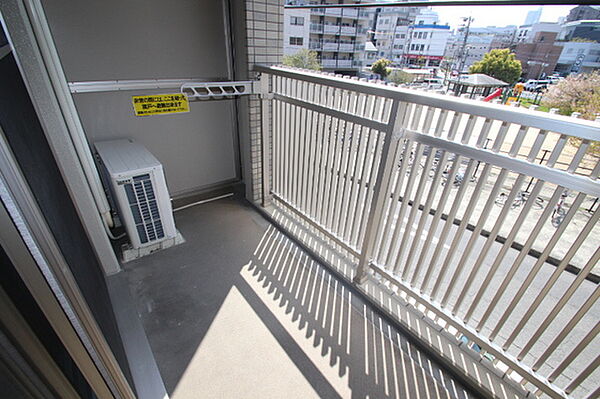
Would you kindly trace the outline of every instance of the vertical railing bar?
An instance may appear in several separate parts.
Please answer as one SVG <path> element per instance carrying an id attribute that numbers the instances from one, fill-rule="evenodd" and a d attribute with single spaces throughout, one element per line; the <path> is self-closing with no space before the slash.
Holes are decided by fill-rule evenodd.
<path id="1" fill-rule="evenodd" d="M 297 142 L 297 152 L 296 156 L 297 162 L 296 187 L 297 187 L 295 207 L 304 213 L 304 206 L 302 199 L 305 187 L 303 183 L 304 165 L 304 160 L 305 150 L 304 146 L 305 136 L 305 132 L 304 127 L 308 118 L 308 114 L 309 110 L 303 107 L 299 107 L 298 113 L 299 121 L 298 119 Z M 301 99 L 306 99 L 307 88 L 310 84 L 309 82 L 301 81 L 300 86 L 300 90 L 297 97 Z"/>
<path id="2" fill-rule="evenodd" d="M 370 188 L 370 181 L 373 177 L 373 165 L 377 156 L 376 152 L 379 145 L 381 133 L 370 128 L 365 128 L 366 136 L 364 159 L 364 164 L 361 170 L 359 190 L 355 207 L 356 210 L 350 235 L 349 243 L 353 246 L 358 248 L 359 240 L 362 224 L 366 214 L 366 204 L 368 200 Z"/>
<path id="3" fill-rule="evenodd" d="M 483 325 L 495 307 L 503 293 L 524 259 L 533 245 L 546 220 L 550 215 L 565 188 L 558 186 L 553 195 L 529 236 L 498 289 L 496 294 L 485 312 L 477 328 L 478 331 Z M 561 136 L 562 140 L 559 140 L 555 145 L 546 164 L 547 167 L 553 167 L 557 161 L 566 143 L 566 136 Z M 510 314 L 505 312 L 493 329 L 489 337 L 493 340 L 504 324 Z M 538 181 L 529 197 L 535 199 L 539 193 L 538 187 L 542 188 L 544 181 Z M 579 152 L 577 156 L 572 159 L 571 164 L 577 165 L 583 157 L 585 153 Z"/>
<path id="4" fill-rule="evenodd" d="M 453 223 L 454 218 L 457 212 L 468 185 L 468 180 L 464 179 L 453 201 L 453 204 L 447 218 L 446 223 L 438 240 L 438 247 L 444 243 L 447 235 Z M 470 115 L 461 139 L 462 144 L 467 144 L 470 139 L 476 120 L 476 116 Z M 456 154 L 456 157 L 447 180 L 446 184 L 451 187 L 454 183 L 454 179 L 458 170 L 462 163 L 462 157 Z M 459 124 L 460 116 L 458 121 L 453 119 L 453 124 L 456 121 L 456 124 L 449 134 L 449 139 L 454 139 Z M 474 161 L 470 160 L 463 176 L 470 176 L 474 165 Z M 443 211 L 444 204 L 439 204 L 438 210 Z M 396 268 L 400 260 L 399 256 L 396 260 Z"/>
<path id="5" fill-rule="evenodd" d="M 536 239 L 539 233 L 543 228 L 554 209 L 554 206 L 557 204 L 565 188 L 558 186 L 555 190 L 553 194 L 540 217 L 539 218 L 519 253 L 496 292 L 494 298 L 484 313 L 476 329 L 478 331 L 482 328 L 490 314 L 495 308 L 501 296 L 505 293 L 506 288 L 510 283 L 514 275 L 518 270 L 522 262 L 528 254 Z M 529 198 L 534 198 L 533 194 L 539 195 L 538 184 L 536 184 Z M 493 340 L 498 332 L 490 334 L 490 339 Z M 544 182 L 539 181 L 539 187 L 540 189 Z"/>
<path id="6" fill-rule="evenodd" d="M 288 199 L 291 203 L 295 205 L 294 200 L 294 153 L 295 149 L 294 144 L 296 117 L 295 118 L 297 107 L 291 104 L 290 111 L 289 141 L 288 151 L 289 161 L 289 174 L 288 185 L 289 195 Z M 294 86 L 298 84 L 295 80 L 290 79 L 289 94 L 291 97 L 295 97 Z"/>
<path id="7" fill-rule="evenodd" d="M 596 399 L 600 397 L 600 386 L 598 386 L 595 390 L 588 395 L 585 399 Z"/>
<path id="8" fill-rule="evenodd" d="M 354 182 L 356 178 L 354 172 L 358 154 L 358 146 L 360 143 L 360 125 L 356 124 L 351 124 L 351 147 L 350 145 L 345 172 L 345 179 L 343 191 L 344 194 L 341 199 L 340 209 L 341 209 L 337 227 L 338 234 L 343 240 L 344 236 L 345 226 L 350 215 L 349 210 L 354 189 Z M 351 112 L 356 114 L 359 103 L 362 99 L 362 95 L 357 95 L 356 103 Z"/>
<path id="9" fill-rule="evenodd" d="M 303 162 L 304 152 L 304 136 L 303 126 L 305 125 L 307 118 L 307 109 L 302 107 L 298 107 L 297 117 L 296 144 L 295 150 L 296 168 L 295 180 L 296 186 L 295 205 L 297 209 L 303 210 L 302 195 L 304 190 L 303 181 L 303 176 L 304 166 Z M 299 80 L 299 89 L 297 93 L 297 98 L 302 99 L 306 97 L 307 88 L 309 82 Z"/>
<path id="10" fill-rule="evenodd" d="M 348 241 L 351 246 L 358 247 L 359 228 L 366 209 L 364 205 L 368 196 L 369 187 L 368 178 L 370 174 L 371 157 L 374 153 L 370 150 L 373 145 L 376 150 L 379 132 L 375 132 L 369 128 L 364 128 L 365 144 L 360 174 L 358 181 L 358 192 L 352 220 L 352 226 L 350 230 Z M 375 110 L 376 96 L 369 95 L 365 103 L 364 116 L 372 119 Z"/>
<path id="11" fill-rule="evenodd" d="M 297 174 L 298 162 L 297 158 L 298 150 L 298 126 L 300 119 L 298 114 L 300 111 L 300 106 L 294 106 L 293 109 L 291 136 L 291 170 L 290 187 L 291 185 L 290 194 L 291 194 L 290 201 L 294 206 L 298 206 L 296 201 L 298 189 L 297 182 Z M 291 93 L 292 97 L 297 98 L 298 96 L 299 87 L 301 83 L 299 80 L 294 80 L 292 86 L 292 91 Z"/>
<path id="12" fill-rule="evenodd" d="M 342 123 L 342 119 L 336 119 L 334 139 L 334 150 L 331 171 L 331 177 L 330 184 L 326 184 L 330 192 L 327 203 L 327 217 L 323 224 L 331 231 L 335 211 L 334 206 L 337 192 L 336 191 L 337 183 L 340 177 L 339 174 L 339 161 L 342 155 L 341 146 L 343 149 L 343 142 L 340 138 L 342 134 L 340 126 Z M 346 109 L 345 105 L 348 99 L 347 92 L 343 89 L 340 93 L 340 101 L 338 110 L 343 111 Z"/>
<path id="13" fill-rule="evenodd" d="M 317 219 L 323 227 L 324 227 L 326 198 L 328 190 L 325 189 L 329 176 L 329 162 L 331 151 L 331 141 L 333 118 L 327 115 L 323 115 L 324 124 L 323 127 L 323 134 L 322 138 L 326 151 L 323 151 L 323 156 L 322 156 L 319 187 L 319 196 L 317 210 L 319 214 Z M 333 87 L 327 87 L 326 98 L 327 106 L 332 107 L 337 96 L 335 95 L 337 90 Z"/>
<path id="14" fill-rule="evenodd" d="M 353 146 L 355 139 L 353 132 L 354 128 L 354 124 L 345 120 L 343 126 L 344 140 L 342 147 L 342 152 L 337 189 L 334 209 L 336 211 L 333 221 L 332 230 L 340 237 L 340 223 L 343 218 L 344 210 L 343 204 L 344 202 L 344 198 L 347 194 L 346 189 L 349 178 L 348 168 L 352 153 Z M 355 111 L 358 93 L 353 92 L 349 94 L 349 99 L 346 111 L 349 113 L 354 113 Z"/>
<path id="15" fill-rule="evenodd" d="M 270 189 L 271 193 L 277 192 L 278 178 L 279 169 L 278 166 L 278 151 L 277 147 L 278 143 L 278 114 L 277 109 L 278 105 L 277 100 L 271 98 L 271 123 L 272 121 L 271 130 L 271 184 Z M 277 92 L 277 85 L 278 77 L 274 74 L 271 79 L 271 93 Z"/>
<path id="16" fill-rule="evenodd" d="M 546 317 L 542 323 L 541 323 L 524 348 L 528 351 L 533 344 L 531 342 L 535 343 L 546 330 L 550 324 L 560 312 L 582 283 L 590 272 L 592 271 L 596 264 L 600 259 L 600 247 L 598 247 L 592 256 L 578 274 L 575 280 L 572 282 L 567 290 L 560 299 L 554 306 L 550 313 Z M 546 358 L 539 357 L 532 369 L 537 370 L 545 362 Z"/>
<path id="17" fill-rule="evenodd" d="M 364 127 L 360 125 L 357 125 L 356 133 L 357 137 L 357 141 L 356 154 L 354 158 L 352 176 L 350 180 L 350 190 L 347 208 L 348 208 L 348 212 L 343 224 L 343 231 L 340 231 L 340 235 L 345 241 L 349 242 L 350 238 L 348 232 L 355 218 L 355 204 L 361 182 L 359 180 L 359 167 L 364 166 L 363 157 L 363 137 Z M 362 116 L 364 112 L 367 100 L 367 96 L 363 94 L 360 97 L 360 101 L 358 105 L 357 113 Z"/>
<path id="18" fill-rule="evenodd" d="M 283 106 L 281 101 L 277 101 L 277 167 L 278 171 L 277 176 L 277 193 L 283 196 L 282 188 L 283 186 L 283 159 L 282 155 L 283 151 L 283 143 L 282 139 L 283 131 Z M 277 91 L 281 93 L 282 87 L 282 77 L 277 75 Z"/>
<path id="19" fill-rule="evenodd" d="M 510 336 L 502 347 L 508 347 L 522 331 L 522 327 L 528 322 L 532 315 L 546 296 L 556 281 L 569 263 L 576 252 L 587 237 L 594 227 L 600 216 L 600 209 L 598 209 L 587 222 L 551 276 L 546 282 L 544 286 L 527 310 Z M 561 225 L 566 222 L 568 223 L 583 201 L 586 195 L 581 192 L 576 199 L 580 199 L 577 206 L 570 209 L 569 213 L 573 210 L 571 217 L 568 222 L 566 216 Z M 517 358 L 522 359 L 527 352 L 522 349 Z"/>
<path id="20" fill-rule="evenodd" d="M 363 210 L 357 232 L 358 236 L 357 237 L 356 247 L 360 247 L 364 236 L 364 227 L 369 215 L 368 209 L 370 208 L 371 201 L 374 195 L 373 187 L 375 183 L 375 179 L 378 169 L 380 154 L 380 150 L 382 149 L 385 142 L 385 132 L 376 131 L 376 137 L 372 154 L 369 165 L 369 179 L 365 183 L 366 187 L 364 200 L 363 203 Z M 383 105 L 382 102 L 386 100 L 381 97 L 377 97 L 377 101 L 374 103 L 373 112 L 374 118 L 377 118 Z"/>
<path id="21" fill-rule="evenodd" d="M 285 174 L 285 198 L 291 202 L 291 171 L 292 167 L 291 162 L 291 151 L 292 123 L 293 114 L 292 105 L 288 103 L 284 103 L 285 111 L 285 115 L 284 119 L 287 123 L 283 131 L 284 135 L 284 143 L 286 151 L 286 154 L 284 154 L 285 166 L 284 172 Z M 285 78 L 286 93 L 289 94 L 291 91 L 292 80 L 288 78 Z"/>
<path id="22" fill-rule="evenodd" d="M 417 149 L 417 155 L 413 161 L 413 173 L 417 176 L 421 173 L 421 178 L 419 182 L 411 208 L 403 237 L 397 255 L 397 259 L 400 259 L 404 250 L 406 245 L 409 243 L 414 221 L 420 206 L 423 193 L 428 180 L 427 178 L 429 169 L 431 165 L 433 154 L 433 147 L 430 147 L 430 153 L 428 157 L 423 171 L 421 171 L 420 164 L 422 156 L 423 147 L 419 142 Z M 430 128 L 434 110 L 432 107 L 429 107 L 425 115 L 425 119 L 423 128 L 423 132 L 427 133 Z M 410 266 L 411 260 L 408 256 L 404 268 L 403 267 L 402 279 L 406 280 Z M 416 231 L 413 241 L 414 243 L 418 239 Z M 424 210 L 422 214 L 423 217 Z"/>
<path id="23" fill-rule="evenodd" d="M 457 313 L 474 281 L 477 273 L 481 267 L 500 229 L 504 224 L 506 218 L 511 210 L 511 206 L 521 189 L 525 176 L 523 175 L 518 175 L 507 197 L 506 201 L 491 230 L 487 238 L 483 247 L 479 252 L 478 256 L 465 283 L 463 284 L 461 292 L 452 309 L 453 314 Z"/>
<path id="24" fill-rule="evenodd" d="M 472 300 L 463 320 L 467 322 L 479 303 L 489 284 L 493 278 L 500 264 L 507 252 L 511 247 L 514 240 L 517 234 L 521 228 L 529 212 L 536 200 L 543 186 L 543 182 L 538 181 L 534 187 L 527 200 L 520 212 L 504 243 L 495 258 L 493 263 L 487 272 L 486 276 L 481 285 L 474 299 Z M 541 148 L 542 145 L 547 136 L 548 131 L 540 130 L 530 151 L 527 160 L 530 162 L 534 161 Z M 512 203 L 508 199 L 505 205 L 509 211 Z M 518 175 L 524 180 L 526 175 Z M 479 324 L 485 323 L 483 317 Z M 490 239 L 493 239 L 490 233 Z"/>
<path id="25" fill-rule="evenodd" d="M 385 232 L 389 227 L 393 219 L 393 215 L 390 213 L 393 206 L 393 197 L 391 202 L 390 200 L 390 196 L 395 197 L 397 192 L 393 192 L 394 184 L 397 179 L 397 173 L 396 169 L 398 164 L 400 161 L 400 155 L 402 152 L 402 147 L 399 143 L 394 154 L 392 154 L 393 160 L 394 170 L 392 170 L 388 182 L 388 186 L 383 188 L 386 193 L 386 199 L 383 206 L 382 213 L 382 220 L 378 228 L 375 232 L 375 243 L 373 249 L 373 259 L 378 259 L 378 255 L 381 249 L 387 243 L 387 236 Z M 401 103 L 402 107 L 405 103 Z"/>
<path id="26" fill-rule="evenodd" d="M 577 310 L 577 311 L 565 325 L 561 329 L 559 333 L 548 346 L 540 357 L 540 359 L 546 359 L 551 356 L 560 344 L 573 330 L 579 322 L 587 313 L 600 297 L 600 285 L 596 285 L 595 289 L 585 301 Z M 550 382 L 554 379 L 552 375 L 549 378 Z"/>
<path id="27" fill-rule="evenodd" d="M 311 128 L 312 148 L 309 161 L 311 165 L 309 201 L 308 210 L 308 214 L 315 219 L 316 215 L 315 209 L 316 195 L 318 191 L 318 178 L 320 171 L 320 160 L 322 156 L 321 135 L 320 131 L 321 127 L 321 113 L 314 113 Z M 320 104 L 322 100 L 322 93 L 323 85 L 317 84 L 315 86 L 314 101 Z"/>
<path id="28" fill-rule="evenodd" d="M 308 195 L 310 191 L 309 177 L 312 164 L 310 161 L 310 157 L 314 149 L 312 147 L 313 138 L 312 123 L 314 118 L 315 112 L 311 110 L 305 110 L 305 116 L 306 120 L 304 126 L 304 152 L 302 184 L 303 188 L 302 203 L 302 208 L 307 215 L 310 211 L 308 201 Z M 314 102 L 315 83 L 309 83 L 306 97 L 306 101 L 310 103 Z"/>
<path id="29" fill-rule="evenodd" d="M 399 117 L 400 103 L 398 100 L 394 100 L 391 111 L 387 129 L 383 138 L 384 141 L 378 169 L 373 190 L 373 194 L 367 223 L 360 257 L 354 280 L 358 284 L 362 284 L 366 275 L 375 242 L 375 231 L 377 230 L 382 218 L 382 212 L 384 203 L 387 197 L 387 192 L 381 188 L 386 187 L 394 169 L 393 156 L 389 156 L 395 152 L 402 134 L 403 118 Z"/>
<path id="30" fill-rule="evenodd" d="M 454 180 L 461 163 L 461 156 L 456 156 L 449 171 L 447 181 L 448 182 L 445 186 L 438 204 L 437 209 L 433 217 L 434 221 L 439 220 L 443 214 L 444 208 L 452 188 Z M 452 223 L 448 224 L 449 219 L 448 219 L 438 239 L 438 244 L 432 256 L 428 269 L 432 269 L 442 249 L 447 235 Z M 448 140 L 454 140 L 463 115 L 459 113 L 454 113 L 447 136 Z M 385 263 L 389 262 L 388 256 Z"/>
<path id="31" fill-rule="evenodd" d="M 443 168 L 442 166 L 447 156 L 445 150 L 442 150 L 442 155 L 438 162 L 433 179 L 431 183 L 425 204 L 424 204 L 414 238 L 407 256 L 407 264 L 410 263 L 417 250 L 419 243 L 423 244 L 420 255 L 414 269 L 410 284 L 413 287 L 419 274 L 422 261 L 428 250 L 428 243 L 420 239 L 423 230 L 428 219 L 431 208 L 437 192 L 439 182 L 441 178 Z M 425 183 L 428 179 L 432 164 L 437 154 L 437 148 L 430 147 L 430 152 L 423 170 L 421 179 Z M 435 131 L 433 136 L 440 137 L 445 119 L 446 112 L 444 109 L 438 119 Z M 429 228 L 431 233 L 433 227 L 433 221 Z M 420 204 L 417 203 L 417 210 Z M 415 203 L 413 203 L 413 208 L 415 207 Z"/>
<path id="32" fill-rule="evenodd" d="M 330 117 L 328 141 L 328 155 L 326 171 L 326 177 L 324 189 L 324 193 L 322 207 L 322 214 L 321 223 L 325 228 L 327 225 L 331 190 L 327 189 L 332 183 L 334 165 L 333 163 L 335 155 L 336 144 L 337 140 L 336 135 L 335 126 L 337 119 L 333 117 Z M 332 105 L 335 109 L 339 109 L 343 92 L 341 89 L 333 88 L 333 92 L 332 99 L 333 97 Z"/>
<path id="33" fill-rule="evenodd" d="M 451 246 L 446 259 L 451 258 L 453 254 L 450 250 L 456 248 L 456 244 L 460 242 L 458 237 L 462 235 L 466 229 L 466 226 L 477 203 L 483 187 L 487 182 L 488 175 L 492 165 L 486 164 L 475 187 L 471 198 L 465 210 L 462 220 L 455 233 L 455 237 Z M 443 209 L 452 187 L 453 180 L 449 180 L 443 192 L 429 228 L 429 233 L 424 243 L 424 247 L 417 263 L 417 268 L 424 261 L 440 220 Z M 419 292 L 424 293 L 427 287 L 436 262 L 443 247 L 438 244 L 435 249 L 430 262 L 427 268 Z M 481 148 L 485 142 L 492 125 L 491 121 L 486 120 L 478 141 L 476 147 Z M 449 154 L 444 150 L 440 164 L 444 165 Z M 438 281 L 441 281 L 447 270 L 447 267 L 442 267 Z M 447 223 L 444 227 L 445 233 L 441 233 L 444 238 L 452 225 Z M 496 138 L 496 141 L 504 139 L 501 133 L 504 127 L 504 124 L 500 129 L 499 133 Z M 437 290 L 432 290 L 432 296 Z M 506 131 L 509 126 L 506 125 Z"/>
<path id="34" fill-rule="evenodd" d="M 394 239 L 389 235 L 396 231 L 394 226 L 399 226 L 393 223 L 393 219 L 400 202 L 400 197 L 402 192 L 402 188 L 408 165 L 407 161 L 410 156 L 410 150 L 412 147 L 412 141 L 408 140 L 404 140 L 402 145 L 399 144 L 396 156 L 394 162 L 395 167 L 397 170 L 395 174 L 395 180 L 390 182 L 390 190 L 393 190 L 389 208 L 385 214 L 387 215 L 387 219 L 381 233 L 380 239 L 381 243 L 378 248 L 374 259 L 382 259 L 383 252 L 387 254 L 387 251 Z M 406 106 L 405 114 L 411 107 Z M 400 165 L 399 170 L 398 165 Z"/>
<path id="35" fill-rule="evenodd" d="M 589 344 L 598 334 L 600 331 L 600 323 L 597 323 L 595 327 L 582 339 L 572 351 L 557 367 L 553 372 L 551 376 L 553 380 L 564 371 L 564 370 Z M 565 389 L 565 393 L 570 393 L 576 388 L 600 366 L 600 355 L 597 355 L 595 359 L 571 381 L 569 385 Z"/>
<path id="36" fill-rule="evenodd" d="M 317 111 L 311 111 L 308 115 L 308 119 L 306 123 L 306 128 L 305 132 L 306 136 L 305 152 L 305 163 L 306 165 L 304 183 L 306 186 L 303 201 L 304 202 L 305 214 L 312 217 L 311 210 L 311 195 L 313 187 L 312 184 L 312 173 L 314 172 L 315 164 L 313 160 L 316 147 L 315 149 L 316 133 L 314 128 L 315 126 L 315 120 L 318 115 Z M 311 83 L 310 86 L 309 95 L 307 101 L 313 103 L 317 103 L 318 99 L 316 94 L 318 85 L 317 83 Z"/>
<path id="37" fill-rule="evenodd" d="M 362 189 L 363 181 L 363 172 L 366 167 L 368 140 L 368 128 L 359 125 L 357 136 L 359 141 L 357 151 L 357 156 L 353 176 L 352 195 L 350 204 L 348 209 L 348 221 L 345 226 L 345 230 L 342 238 L 351 245 L 352 239 L 352 229 L 357 218 L 357 210 L 359 202 L 359 197 Z"/>
<path id="38" fill-rule="evenodd" d="M 448 152 L 442 148 L 441 156 L 438 162 L 430 189 L 429 195 L 423 209 L 421 218 L 417 230 L 419 237 L 432 208 L 433 202 L 437 193 L 439 183 L 442 176 L 443 169 L 448 157 Z M 440 218 L 434 215 L 429 227 L 429 231 L 420 252 L 411 281 L 411 285 L 415 284 L 416 278 L 420 271 L 424 261 L 429 252 L 429 247 L 433 240 Z M 423 287 L 427 284 L 432 268 L 427 268 L 423 281 L 420 288 L 421 293 L 423 293 Z M 442 113 L 438 122 L 441 127 L 446 123 L 446 113 L 445 109 Z M 482 135 L 487 135 L 491 124 L 487 120 L 484 126 Z M 409 253 L 409 259 L 416 248 L 415 241 Z M 441 137 L 442 129 L 438 128 L 434 136 Z M 429 173 L 430 163 L 425 166 L 425 172 Z M 432 148 L 432 153 L 430 157 L 438 152 Z M 449 181 L 447 184 L 451 188 L 452 186 Z"/>
<path id="39" fill-rule="evenodd" d="M 510 304 L 504 312 L 491 333 L 494 338 L 506 322 L 514 309 L 543 265 L 545 261 L 560 238 L 577 210 L 585 198 L 585 193 L 579 193 L 563 220 L 547 244 L 544 250 L 530 271 L 517 292 L 513 297 Z M 593 176 L 597 178 L 597 176 L 600 171 L 600 164 L 597 164 L 593 172 Z M 572 162 L 578 162 L 575 158 Z"/>
<path id="40" fill-rule="evenodd" d="M 457 268 L 452 277 L 441 302 L 444 307 L 463 269 L 476 241 L 479 239 L 480 233 L 490 213 L 491 208 L 494 204 L 497 195 L 504 182 L 508 171 L 503 168 L 499 174 L 481 213 L 478 221 L 465 248 L 463 249 L 463 253 L 457 265 Z M 509 156 L 513 156 L 517 153 L 528 130 L 527 126 L 521 126 L 513 143 L 509 152 Z M 438 279 L 433 292 L 436 294 L 442 280 Z M 471 279 L 474 278 L 475 271 L 471 270 Z M 506 131 L 501 130 L 504 134 L 500 139 L 504 140 Z M 449 254 L 454 252 L 456 248 L 451 247 Z M 495 144 L 497 144 L 497 148 L 501 147 L 497 140 Z M 458 245 L 458 242 L 453 241 L 453 245 Z M 449 218 L 447 222 L 453 223 Z"/>
<path id="41" fill-rule="evenodd" d="M 392 249 L 392 252 L 395 252 L 395 265 L 393 269 L 393 273 L 397 273 L 400 263 L 400 255 L 403 249 L 404 242 L 409 232 L 410 227 L 408 223 L 404 224 L 404 220 L 404 215 L 409 204 L 416 178 L 418 174 L 418 163 L 422 155 L 423 147 L 422 143 L 417 143 L 416 151 L 412 152 L 413 158 L 410 175 L 404 192 L 402 203 L 396 224 L 398 229 L 403 223 L 405 227 L 400 246 L 397 250 Z M 422 105 L 417 105 L 413 107 L 412 118 L 410 122 L 406 119 L 406 123 L 410 123 L 411 129 L 416 130 L 422 113 Z M 410 158 L 406 158 L 406 162 L 409 163 Z M 413 202 L 413 207 L 415 206 L 415 202 Z M 411 214 L 413 208 L 411 208 Z"/>

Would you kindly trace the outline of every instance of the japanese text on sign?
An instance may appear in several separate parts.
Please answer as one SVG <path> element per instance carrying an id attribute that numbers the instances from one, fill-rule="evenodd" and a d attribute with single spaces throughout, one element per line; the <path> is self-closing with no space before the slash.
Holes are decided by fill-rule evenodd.
<path id="1" fill-rule="evenodd" d="M 187 97 L 182 94 L 178 93 L 176 94 L 148 95 L 146 96 L 133 96 L 132 100 L 136 117 L 137 116 L 144 116 L 162 114 L 178 113 L 189 112 L 189 105 Z"/>

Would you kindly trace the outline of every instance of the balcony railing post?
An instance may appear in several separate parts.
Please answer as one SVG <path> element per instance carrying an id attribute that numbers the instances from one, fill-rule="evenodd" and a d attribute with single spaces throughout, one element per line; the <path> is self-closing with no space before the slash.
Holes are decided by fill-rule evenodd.
<path id="1" fill-rule="evenodd" d="M 374 187 L 373 198 L 370 205 L 367 223 L 364 237 L 361 249 L 358 267 L 354 279 L 355 284 L 362 284 L 366 278 L 369 265 L 372 259 L 377 233 L 378 227 L 381 223 L 386 197 L 387 188 L 395 166 L 394 161 L 394 154 L 396 153 L 399 142 L 404 134 L 403 123 L 405 107 L 400 107 L 400 100 L 393 100 L 387 129 L 385 132 L 385 139 L 383 147 Z"/>
<path id="2" fill-rule="evenodd" d="M 270 91 L 270 75 L 261 72 L 259 79 L 259 89 L 261 100 L 261 131 L 262 181 L 262 201 L 261 203 L 264 208 L 271 202 L 271 186 L 270 188 L 272 170 L 271 169 L 271 102 L 274 94 Z"/>

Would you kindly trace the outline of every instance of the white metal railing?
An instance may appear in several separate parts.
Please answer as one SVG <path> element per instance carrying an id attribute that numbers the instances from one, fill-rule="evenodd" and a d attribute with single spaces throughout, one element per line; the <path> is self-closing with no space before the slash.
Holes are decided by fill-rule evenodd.
<path id="1" fill-rule="evenodd" d="M 354 281 L 359 285 L 367 274 L 372 274 L 445 329 L 479 350 L 506 374 L 537 395 L 551 397 L 598 398 L 599 333 L 598 273 L 600 227 L 598 206 L 587 208 L 600 194 L 600 162 L 585 153 L 592 140 L 600 140 L 600 124 L 589 121 L 321 74 L 277 67 L 258 67 L 273 97 L 263 101 L 263 136 L 264 194 L 301 217 L 357 263 Z"/>
<path id="2" fill-rule="evenodd" d="M 324 30 L 323 30 L 325 34 L 335 34 L 339 33 L 340 27 L 339 25 L 331 24 L 324 24 Z"/>
<path id="3" fill-rule="evenodd" d="M 338 60 L 337 63 L 337 67 L 340 68 L 351 68 L 352 66 L 352 60 L 348 59 L 344 59 L 342 60 Z"/>

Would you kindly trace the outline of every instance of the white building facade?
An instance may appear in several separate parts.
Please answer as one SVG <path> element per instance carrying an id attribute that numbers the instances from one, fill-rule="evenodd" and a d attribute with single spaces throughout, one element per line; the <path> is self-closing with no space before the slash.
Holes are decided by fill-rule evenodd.
<path id="1" fill-rule="evenodd" d="M 600 69 L 600 43 L 587 42 L 556 42 L 555 44 L 563 47 L 562 51 L 556 65 L 556 71 L 563 75 L 568 75 L 572 73 L 587 73 Z"/>
<path id="2" fill-rule="evenodd" d="M 440 65 L 450 33 L 450 27 L 446 25 L 440 25 L 437 12 L 427 9 L 420 9 L 418 14 L 414 16 L 398 8 L 395 12 L 383 13 L 379 16 L 377 23 L 375 37 L 380 58 L 386 58 L 392 61 L 393 66 L 401 67 L 405 66 L 436 67 Z"/>
<path id="3" fill-rule="evenodd" d="M 310 9 L 286 9 L 284 13 L 284 32 L 283 55 L 292 55 L 304 48 L 309 49 L 310 31 L 310 24 L 311 14 Z"/>
<path id="4" fill-rule="evenodd" d="M 310 9 L 284 9 L 284 55 L 294 54 L 302 48 L 306 48 L 316 52 L 319 60 L 324 70 L 346 74 L 357 74 L 362 69 L 367 28 L 367 13 L 362 10 L 347 8 L 314 8 Z M 338 4 L 338 1 L 322 1 L 317 4 Z"/>

